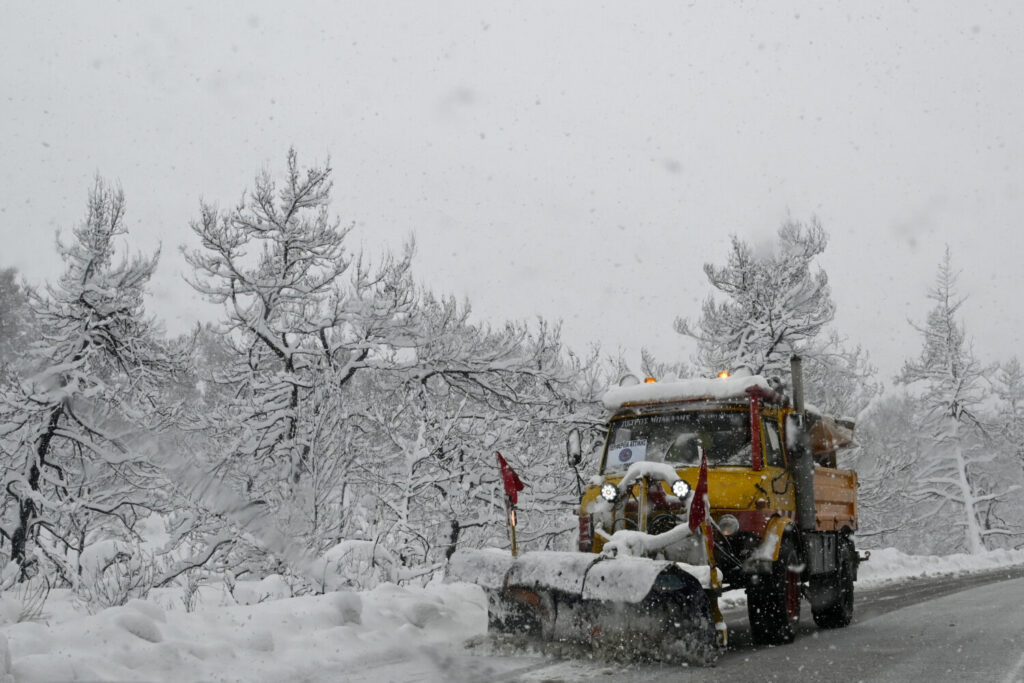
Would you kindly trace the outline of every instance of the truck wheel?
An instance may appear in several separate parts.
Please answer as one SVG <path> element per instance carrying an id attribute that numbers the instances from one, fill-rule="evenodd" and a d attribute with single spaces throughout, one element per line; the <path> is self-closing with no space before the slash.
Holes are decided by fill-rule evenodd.
<path id="1" fill-rule="evenodd" d="M 773 563 L 772 572 L 766 576 L 761 576 L 758 584 L 749 586 L 746 590 L 749 620 L 752 640 L 757 644 L 780 644 L 790 642 L 794 639 L 800 616 L 800 573 L 789 568 L 800 566 L 800 560 L 796 545 L 791 536 L 785 536 L 780 547 L 778 560 Z"/>
<path id="2" fill-rule="evenodd" d="M 815 623 L 821 628 L 831 629 L 845 627 L 851 623 L 854 609 L 854 586 L 853 575 L 854 549 L 852 543 L 843 540 L 839 561 L 839 568 L 833 576 L 833 587 L 837 596 L 835 601 L 830 605 L 820 610 L 812 610 Z"/>
<path id="3" fill-rule="evenodd" d="M 710 601 L 702 591 L 683 599 L 668 601 L 659 598 L 659 608 L 666 611 L 663 623 L 673 625 L 664 629 L 665 639 L 658 647 L 658 653 L 670 661 L 682 661 L 695 666 L 712 666 L 721 654 L 717 644 L 717 634 L 711 610 Z"/>

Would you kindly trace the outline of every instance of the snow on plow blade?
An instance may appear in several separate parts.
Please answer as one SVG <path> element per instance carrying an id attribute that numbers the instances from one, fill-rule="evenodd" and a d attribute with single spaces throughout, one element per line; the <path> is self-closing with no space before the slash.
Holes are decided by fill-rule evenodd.
<path id="1" fill-rule="evenodd" d="M 559 552 L 528 552 L 516 558 L 497 550 L 456 551 L 449 562 L 447 580 L 479 584 L 487 594 L 489 632 L 520 635 L 541 643 L 568 642 L 587 645 L 612 656 L 678 661 L 704 665 L 714 662 L 718 653 L 710 603 L 704 592 L 711 570 L 672 562 L 629 557 L 609 558 L 587 553 Z"/>

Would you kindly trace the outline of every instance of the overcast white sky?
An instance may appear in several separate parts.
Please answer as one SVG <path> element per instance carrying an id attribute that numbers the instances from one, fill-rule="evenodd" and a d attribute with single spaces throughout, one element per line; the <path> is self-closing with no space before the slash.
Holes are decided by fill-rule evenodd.
<path id="1" fill-rule="evenodd" d="M 912 3 L 679 3 L 426 2 L 8 3 L 0 12 L 0 267 L 15 266 L 33 283 L 60 273 L 52 238 L 84 218 L 86 194 L 96 173 L 122 184 L 128 200 L 128 221 L 137 249 L 165 248 L 151 306 L 175 333 L 197 317 L 215 318 L 183 283 L 180 245 L 189 241 L 200 197 L 232 205 L 263 166 L 279 173 L 290 144 L 307 163 L 330 157 L 335 171 L 335 213 L 357 224 L 356 243 L 374 254 L 416 233 L 418 279 L 435 290 L 469 296 L 479 318 L 561 318 L 570 344 L 624 348 L 633 361 L 644 344 L 665 360 L 688 357 L 693 349 L 671 329 L 675 315 L 696 316 L 708 289 L 701 264 L 725 261 L 730 232 L 760 243 L 770 238 L 784 218 L 819 217 L 833 238 L 821 263 L 830 275 L 840 331 L 866 347 L 887 379 L 921 344 L 906 319 L 924 320 L 925 296 L 946 243 L 950 245 L 968 301 L 962 312 L 980 358 L 995 361 L 1016 354 L 1024 325 L 1020 217 L 1024 215 L 1024 13 L 1018 3 L 930 2 Z"/>

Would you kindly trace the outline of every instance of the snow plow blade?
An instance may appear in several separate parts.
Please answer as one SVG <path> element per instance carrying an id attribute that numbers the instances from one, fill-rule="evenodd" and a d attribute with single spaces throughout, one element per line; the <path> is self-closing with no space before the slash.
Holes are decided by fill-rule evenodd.
<path id="1" fill-rule="evenodd" d="M 515 558 L 499 550 L 456 551 L 448 565 L 447 580 L 474 583 L 483 587 L 488 599 L 488 630 L 493 634 L 520 635 L 541 645 L 549 643 L 575 643 L 614 657 L 679 661 L 705 666 L 714 662 L 718 655 L 711 604 L 705 592 L 710 580 L 710 569 L 671 562 L 629 557 L 609 558 L 587 553 L 559 552 L 530 552 Z"/>

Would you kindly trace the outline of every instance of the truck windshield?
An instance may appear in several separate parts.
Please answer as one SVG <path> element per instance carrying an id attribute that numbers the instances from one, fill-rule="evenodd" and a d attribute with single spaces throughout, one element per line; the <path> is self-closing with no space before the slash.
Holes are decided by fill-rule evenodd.
<path id="1" fill-rule="evenodd" d="M 610 427 L 611 431 L 605 455 L 603 471 L 626 469 L 630 464 L 640 461 L 664 462 L 686 466 L 698 465 L 700 461 L 698 445 L 704 446 L 709 466 L 731 465 L 752 466 L 750 421 L 748 411 L 713 410 L 631 417 L 615 420 Z"/>

